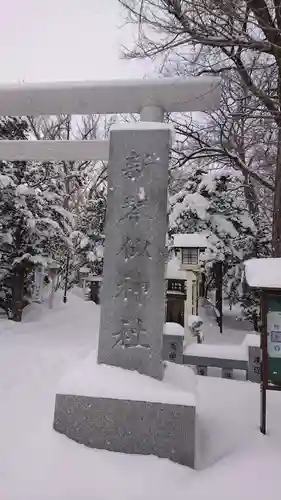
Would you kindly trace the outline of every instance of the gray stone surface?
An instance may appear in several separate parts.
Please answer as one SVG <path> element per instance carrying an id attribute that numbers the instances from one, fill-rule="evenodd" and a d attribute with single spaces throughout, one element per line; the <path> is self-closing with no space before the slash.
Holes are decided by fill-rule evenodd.
<path id="1" fill-rule="evenodd" d="M 231 368 L 222 368 L 222 378 L 231 379 L 233 379 L 233 369 Z"/>
<path id="2" fill-rule="evenodd" d="M 98 362 L 134 370 L 159 379 L 163 378 L 162 347 L 163 327 L 165 319 L 165 296 L 164 282 L 165 260 L 165 242 L 167 223 L 167 194 L 170 129 L 149 130 L 112 130 L 110 136 L 110 152 L 108 170 L 108 192 L 103 284 L 101 292 L 101 314 L 98 353 Z"/>
<path id="3" fill-rule="evenodd" d="M 254 346 L 249 346 L 248 349 L 249 362 L 248 367 L 248 380 L 252 382 L 260 383 L 261 379 L 261 351 L 260 347 Z"/>
<path id="4" fill-rule="evenodd" d="M 245 370 L 246 372 L 248 369 L 248 362 L 243 360 L 228 359 L 222 358 L 215 358 L 199 356 L 195 356 L 187 354 L 183 354 L 183 364 L 190 365 L 201 365 L 211 367 L 215 367 L 229 369 Z"/>
<path id="5" fill-rule="evenodd" d="M 100 398 L 81 396 L 57 394 L 56 399 L 54 426 L 55 430 L 88 447 L 126 453 L 146 455 L 152 454 L 162 458 L 166 458 L 183 465 L 195 467 L 195 407 L 170 404 Z"/>
<path id="6" fill-rule="evenodd" d="M 196 368 L 197 375 L 206 376 L 208 375 L 208 370 L 207 366 L 201 365 L 197 365 Z"/>
<path id="7" fill-rule="evenodd" d="M 174 335 L 164 334 L 163 339 L 163 343 L 162 356 L 163 360 L 166 360 L 181 364 L 183 363 L 183 343 L 184 337 L 181 335 Z"/>

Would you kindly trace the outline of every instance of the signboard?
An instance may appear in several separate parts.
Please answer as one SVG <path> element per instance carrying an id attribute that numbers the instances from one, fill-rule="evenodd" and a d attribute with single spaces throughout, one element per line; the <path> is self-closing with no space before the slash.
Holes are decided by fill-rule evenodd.
<path id="1" fill-rule="evenodd" d="M 272 358 L 281 358 L 281 297 L 268 296 L 268 301 L 267 325 L 268 343 L 268 356 Z"/>
<path id="2" fill-rule="evenodd" d="M 261 313 L 263 325 L 261 336 L 261 347 L 262 351 L 261 362 L 261 384 L 260 388 L 261 392 L 260 409 L 260 429 L 263 434 L 266 434 L 267 406 L 267 390 L 274 390 L 281 391 L 281 290 L 275 290 L 271 292 L 267 290 L 263 290 L 261 294 Z"/>
<path id="3" fill-rule="evenodd" d="M 268 295 L 267 329 L 267 340 L 268 362 L 268 380 L 272 383 L 276 385 L 281 385 L 281 296 L 275 295 Z"/>

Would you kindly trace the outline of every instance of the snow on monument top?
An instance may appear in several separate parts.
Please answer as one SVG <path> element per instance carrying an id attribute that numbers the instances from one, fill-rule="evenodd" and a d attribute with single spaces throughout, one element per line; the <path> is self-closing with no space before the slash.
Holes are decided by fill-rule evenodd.
<path id="1" fill-rule="evenodd" d="M 24 116 L 29 115 L 34 116 L 54 114 L 92 114 L 139 113 L 145 106 L 159 106 L 166 112 L 199 111 L 205 111 L 219 108 L 220 98 L 220 79 L 216 77 L 191 77 L 187 78 L 168 78 L 154 79 L 116 80 L 89 82 L 73 82 L 39 83 L 0 85 L 0 115 Z"/>
<path id="2" fill-rule="evenodd" d="M 281 289 L 281 258 L 256 258 L 245 261 L 245 274 L 246 280 L 249 286 L 253 288 L 268 289 Z"/>
<path id="3" fill-rule="evenodd" d="M 165 130 L 167 129 L 174 133 L 174 128 L 172 124 L 166 123 L 157 122 L 153 122 L 139 121 L 141 122 L 137 122 L 121 123 L 114 124 L 110 127 L 110 131 L 121 130 L 161 130 Z"/>
<path id="4" fill-rule="evenodd" d="M 109 132 L 116 131 L 122 131 L 126 130 L 131 131 L 142 131 L 151 130 L 149 131 L 158 130 L 170 130 L 170 148 L 175 140 L 175 133 L 174 128 L 172 124 L 159 122 L 149 121 L 151 122 L 145 121 L 138 121 L 140 122 L 119 123 L 112 125 Z"/>

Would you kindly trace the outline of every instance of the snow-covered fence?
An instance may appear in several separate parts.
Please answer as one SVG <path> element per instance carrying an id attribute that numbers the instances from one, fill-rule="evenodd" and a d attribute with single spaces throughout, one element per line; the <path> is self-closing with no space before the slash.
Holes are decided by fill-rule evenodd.
<path id="1" fill-rule="evenodd" d="M 246 380 L 259 383 L 260 381 L 260 363 L 261 359 L 259 346 L 260 338 L 258 334 L 248 334 L 241 345 L 221 345 L 195 344 L 188 345 L 185 349 L 183 346 L 184 330 L 182 326 L 176 323 L 171 323 L 167 322 L 164 326 L 162 358 L 165 360 L 196 367 L 197 375 L 208 375 L 208 368 L 220 368 L 223 378 L 233 379 L 233 370 L 240 370 L 245 372 Z"/>
<path id="2" fill-rule="evenodd" d="M 223 378 L 233 379 L 233 370 L 240 370 L 245 371 L 246 379 L 253 382 L 260 382 L 260 358 L 259 335 L 253 334 L 248 334 L 242 344 L 238 346 L 230 345 L 220 345 L 194 344 L 190 345 L 184 350 L 183 357 L 183 364 L 192 366 L 196 366 L 197 374 L 204 375 L 208 375 L 208 368 L 212 367 L 221 369 Z"/>
<path id="3" fill-rule="evenodd" d="M 233 377 L 233 370 L 242 370 L 246 372 L 246 378 L 248 378 L 248 361 L 247 352 L 242 352 L 235 346 L 229 346 L 198 344 L 189 345 L 186 349 L 183 355 L 183 363 L 189 365 L 196 366 L 197 374 L 202 375 L 207 375 L 208 369 L 209 367 L 222 368 L 222 377 L 232 379 Z"/>

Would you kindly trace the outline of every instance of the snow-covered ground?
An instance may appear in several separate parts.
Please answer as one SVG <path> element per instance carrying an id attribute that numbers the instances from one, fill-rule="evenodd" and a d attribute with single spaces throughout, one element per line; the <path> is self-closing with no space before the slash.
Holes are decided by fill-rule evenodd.
<path id="1" fill-rule="evenodd" d="M 203 321 L 203 325 L 202 329 L 204 334 L 204 343 L 209 344 L 222 344 L 240 345 L 244 340 L 246 335 L 252 331 L 252 325 L 249 321 L 241 320 L 241 312 L 240 307 L 237 303 L 230 311 L 227 301 L 223 305 L 223 333 L 220 335 L 219 329 L 213 307 L 211 305 L 209 301 L 202 300 L 202 304 L 199 308 L 199 315 Z"/>
<path id="2" fill-rule="evenodd" d="M 280 498 L 279 478 L 281 467 L 281 395 L 277 392 L 268 393 L 268 436 L 262 436 L 259 431 L 259 384 L 208 377 L 198 377 L 198 454 L 196 471 L 155 457 L 132 456 L 85 448 L 54 432 L 52 426 L 55 393 L 61 376 L 68 372 L 96 346 L 99 317 L 99 308 L 92 303 L 84 301 L 75 294 L 69 294 L 69 302 L 64 306 L 59 295 L 54 310 L 49 311 L 47 306 L 33 305 L 26 311 L 24 323 L 19 325 L 4 320 L 0 322 L 0 500 L 141 500 L 146 499 L 167 500 L 175 497 L 179 500 L 203 500 L 207 498 L 217 500 L 276 500 Z"/>

